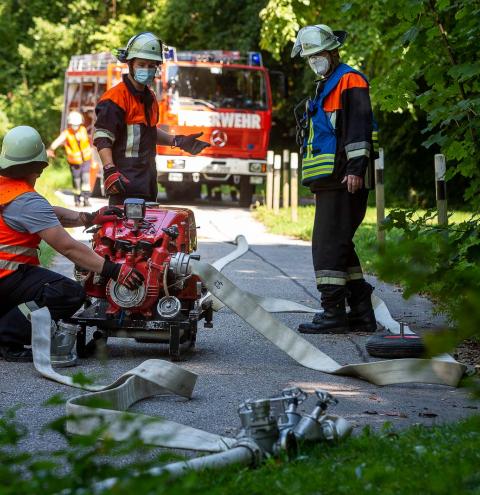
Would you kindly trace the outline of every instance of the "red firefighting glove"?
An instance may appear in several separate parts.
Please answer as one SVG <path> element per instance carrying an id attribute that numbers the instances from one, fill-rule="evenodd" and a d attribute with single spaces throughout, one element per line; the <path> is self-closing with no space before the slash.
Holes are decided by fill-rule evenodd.
<path id="1" fill-rule="evenodd" d="M 124 194 L 126 191 L 126 185 L 130 182 L 115 166 L 111 166 L 104 169 L 104 180 L 105 194 L 108 196 L 119 194 Z"/>
<path id="2" fill-rule="evenodd" d="M 144 277 L 141 272 L 130 266 L 125 264 L 115 263 L 105 259 L 101 274 L 104 277 L 113 279 L 130 290 L 133 290 L 139 287 L 144 281 Z"/>
<path id="3" fill-rule="evenodd" d="M 79 218 L 83 225 L 87 228 L 91 227 L 94 225 L 101 225 L 107 222 L 113 221 L 119 218 L 123 218 L 123 211 L 119 208 L 115 206 L 105 206 L 92 213 L 87 212 L 83 212 L 79 213 Z"/>
<path id="4" fill-rule="evenodd" d="M 201 152 L 205 148 L 210 146 L 210 144 L 197 138 L 203 135 L 203 132 L 199 132 L 199 133 L 187 135 L 177 135 L 175 136 L 173 145 L 191 154 L 195 155 Z"/>

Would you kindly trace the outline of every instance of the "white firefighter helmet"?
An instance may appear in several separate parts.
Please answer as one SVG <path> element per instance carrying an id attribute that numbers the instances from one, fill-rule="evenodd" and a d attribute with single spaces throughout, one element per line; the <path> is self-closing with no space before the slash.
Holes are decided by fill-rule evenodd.
<path id="1" fill-rule="evenodd" d="M 67 120 L 67 124 L 70 125 L 75 125 L 79 126 L 79 125 L 83 124 L 83 118 L 82 114 L 76 111 L 71 111 L 68 115 Z"/>
<path id="2" fill-rule="evenodd" d="M 125 49 L 121 49 L 117 50 L 117 57 L 120 62 L 126 62 L 135 58 L 157 61 L 158 62 L 163 63 L 163 43 L 157 36 L 150 32 L 143 32 L 131 37 Z"/>
<path id="3" fill-rule="evenodd" d="M 322 24 L 318 24 L 319 25 L 306 26 L 299 31 L 292 50 L 291 56 L 292 58 L 299 54 L 302 57 L 307 57 L 319 52 L 327 50 L 328 51 L 333 50 L 343 45 L 347 36 L 347 31 L 333 31 L 329 26 Z"/>
<path id="4" fill-rule="evenodd" d="M 8 131 L 4 137 L 0 154 L 0 170 L 9 169 L 21 165 L 27 164 L 31 162 L 42 162 L 48 165 L 48 160 L 45 147 L 40 135 L 37 130 L 29 126 L 19 126 Z"/>

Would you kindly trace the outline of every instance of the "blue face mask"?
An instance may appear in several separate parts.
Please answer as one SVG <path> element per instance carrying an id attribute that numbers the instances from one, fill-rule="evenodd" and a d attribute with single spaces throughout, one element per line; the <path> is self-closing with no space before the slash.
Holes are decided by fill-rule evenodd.
<path id="1" fill-rule="evenodd" d="M 155 68 L 136 68 L 134 74 L 134 80 L 143 85 L 150 85 L 153 83 L 157 69 Z"/>

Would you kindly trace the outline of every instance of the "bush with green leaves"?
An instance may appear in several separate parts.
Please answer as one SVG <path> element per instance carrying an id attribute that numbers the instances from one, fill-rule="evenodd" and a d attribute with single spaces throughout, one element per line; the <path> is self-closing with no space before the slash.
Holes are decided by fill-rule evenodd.
<path id="1" fill-rule="evenodd" d="M 431 209 L 419 215 L 417 210 L 405 210 L 395 209 L 390 212 L 383 227 L 388 231 L 396 230 L 399 234 L 393 242 L 387 243 L 384 254 L 376 261 L 376 270 L 380 278 L 386 281 L 401 284 L 404 289 L 405 298 L 417 293 L 428 294 L 434 301 L 438 311 L 444 313 L 455 331 L 445 332 L 442 338 L 429 339 L 431 353 L 450 351 L 454 345 L 469 337 L 480 338 L 480 215 L 473 215 L 470 219 L 447 226 L 436 225 L 436 212 Z"/>

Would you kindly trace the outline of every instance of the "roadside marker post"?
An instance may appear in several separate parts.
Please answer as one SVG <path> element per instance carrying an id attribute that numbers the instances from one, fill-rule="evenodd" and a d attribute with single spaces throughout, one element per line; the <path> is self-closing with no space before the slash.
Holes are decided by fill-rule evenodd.
<path id="1" fill-rule="evenodd" d="M 281 171 L 282 165 L 282 159 L 281 155 L 275 155 L 274 158 L 273 186 L 273 209 L 275 214 L 279 214 L 280 202 Z"/>
<path id="2" fill-rule="evenodd" d="M 266 186 L 266 205 L 267 209 L 273 209 L 273 173 L 274 157 L 274 153 L 271 149 L 267 153 L 267 163 Z"/>
<path id="3" fill-rule="evenodd" d="M 290 151 L 287 149 L 283 149 L 283 157 L 282 180 L 282 185 L 283 183 L 282 192 L 282 204 L 283 208 L 288 208 L 290 201 L 290 192 L 289 175 Z"/>
<path id="4" fill-rule="evenodd" d="M 291 185 L 290 183 L 291 195 L 291 220 L 294 222 L 298 222 L 298 153 L 292 153 L 290 156 L 290 177 Z"/>
<path id="5" fill-rule="evenodd" d="M 385 231 L 381 227 L 385 217 L 385 206 L 384 183 L 384 148 L 379 148 L 379 158 L 375 160 L 375 183 L 376 203 L 377 225 L 377 240 L 379 248 L 383 249 L 385 242 Z"/>
<path id="6" fill-rule="evenodd" d="M 441 226 L 448 226 L 448 221 L 447 196 L 445 176 L 446 172 L 446 162 L 444 154 L 435 154 L 434 160 L 435 172 L 436 200 L 438 215 L 438 224 Z"/>

